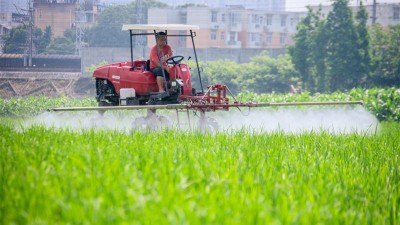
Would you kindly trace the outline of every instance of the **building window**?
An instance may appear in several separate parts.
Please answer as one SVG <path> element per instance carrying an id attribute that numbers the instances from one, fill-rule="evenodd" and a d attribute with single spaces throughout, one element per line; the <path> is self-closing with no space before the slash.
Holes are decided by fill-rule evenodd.
<path id="1" fill-rule="evenodd" d="M 229 16 L 229 20 L 230 24 L 234 26 L 238 24 L 240 21 L 240 15 L 236 13 L 230 13 Z"/>
<path id="2" fill-rule="evenodd" d="M 280 33 L 280 44 L 285 44 L 286 38 L 286 34 L 284 33 Z"/>
<path id="3" fill-rule="evenodd" d="M 186 37 L 184 36 L 180 36 L 178 40 L 178 46 L 181 47 L 185 47 L 186 43 Z M 186 35 L 186 31 L 179 31 L 179 34 L 182 35 Z"/>
<path id="4" fill-rule="evenodd" d="M 225 40 L 225 32 L 221 32 L 221 40 Z"/>
<path id="5" fill-rule="evenodd" d="M 260 34 L 258 33 L 252 32 L 248 34 L 248 37 L 251 42 L 255 43 L 259 43 L 260 41 Z"/>
<path id="6" fill-rule="evenodd" d="M 217 22 L 218 20 L 217 21 L 218 15 L 217 11 L 212 11 L 211 14 L 211 22 Z"/>
<path id="7" fill-rule="evenodd" d="M 217 35 L 216 31 L 211 31 L 211 40 L 216 40 L 217 39 Z"/>
<path id="8" fill-rule="evenodd" d="M 185 13 L 181 13 L 180 15 L 180 19 L 181 23 L 186 24 L 187 22 L 187 14 Z"/>
<path id="9" fill-rule="evenodd" d="M 297 22 L 295 18 L 290 18 L 290 25 L 291 27 L 295 27 L 296 26 L 296 22 Z"/>
<path id="10" fill-rule="evenodd" d="M 393 20 L 400 20 L 400 7 L 393 7 Z"/>
<path id="11" fill-rule="evenodd" d="M 221 17 L 221 21 L 224 22 L 225 22 L 225 14 L 222 14 Z"/>
<path id="12" fill-rule="evenodd" d="M 267 33 L 266 36 L 266 43 L 267 45 L 271 45 L 272 41 L 272 34 L 271 33 Z"/>
<path id="13" fill-rule="evenodd" d="M 267 15 L 266 18 L 266 25 L 268 26 L 272 25 L 272 15 Z"/>
<path id="14" fill-rule="evenodd" d="M 236 36 L 235 32 L 229 32 L 229 44 L 234 45 L 232 44 L 236 44 Z"/>
<path id="15" fill-rule="evenodd" d="M 285 27 L 286 25 L 287 16 L 281 16 L 281 27 Z"/>
<path id="16" fill-rule="evenodd" d="M 251 18 L 251 23 L 255 24 L 259 23 L 259 16 L 257 15 L 252 15 Z"/>
<path id="17" fill-rule="evenodd" d="M 259 28 L 260 27 L 262 23 L 262 18 L 263 20 L 262 16 L 256 15 L 251 15 L 251 24 L 252 24 L 257 28 Z"/>

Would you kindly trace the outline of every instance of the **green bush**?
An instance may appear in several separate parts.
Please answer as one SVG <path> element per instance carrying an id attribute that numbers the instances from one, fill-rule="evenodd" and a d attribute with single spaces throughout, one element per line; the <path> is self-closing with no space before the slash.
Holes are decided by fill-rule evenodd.
<path id="1" fill-rule="evenodd" d="M 84 106 L 95 106 L 97 101 L 93 98 L 82 98 L 84 99 L 64 97 L 52 98 L 41 96 L 30 96 L 28 97 L 22 97 L 7 99 L 0 99 L 0 116 L 22 117 L 27 116 L 33 116 L 43 112 L 50 108 L 61 107 Z"/>
<path id="2" fill-rule="evenodd" d="M 363 101 L 365 108 L 376 116 L 381 121 L 400 121 L 400 89 L 393 88 L 381 89 L 376 88 L 370 89 L 362 89 L 353 89 L 348 92 L 336 92 L 329 94 L 316 94 L 312 95 L 308 92 L 304 92 L 297 94 L 283 94 L 274 92 L 269 94 L 257 94 L 248 92 L 239 94 L 236 98 L 241 101 L 272 102 L 301 102 L 324 101 Z M 0 116 L 6 116 L 19 117 L 36 115 L 44 111 L 49 108 L 58 107 L 87 106 L 96 106 L 96 100 L 93 98 L 80 99 L 64 97 L 56 98 L 50 98 L 42 96 L 38 96 L 34 97 L 14 98 L 5 100 L 0 98 Z"/>
<path id="3" fill-rule="evenodd" d="M 298 102 L 321 101 L 363 101 L 366 109 L 372 113 L 381 121 L 400 121 L 400 89 L 392 88 L 381 89 L 377 88 L 369 89 L 363 89 L 359 88 L 357 89 L 353 89 L 348 92 L 336 92 L 328 94 L 316 94 L 312 95 L 308 92 L 304 92 L 297 94 L 288 94 L 274 93 L 266 94 L 244 93 L 239 94 L 239 99 L 242 101 L 273 102 Z"/>

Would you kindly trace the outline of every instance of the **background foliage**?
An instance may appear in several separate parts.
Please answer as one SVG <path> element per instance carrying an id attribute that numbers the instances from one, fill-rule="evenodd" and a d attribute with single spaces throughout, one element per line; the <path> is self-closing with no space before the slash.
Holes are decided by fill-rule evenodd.
<path id="1" fill-rule="evenodd" d="M 95 25 L 88 30 L 86 39 L 88 43 L 91 47 L 129 47 L 129 37 L 126 32 L 122 31 L 121 28 L 123 24 L 131 24 L 140 23 L 147 24 L 147 9 L 151 7 L 166 7 L 167 5 L 163 3 L 153 0 L 143 0 L 139 1 L 135 1 L 129 4 L 110 7 L 104 10 L 99 16 L 96 21 Z M 136 14 L 142 13 L 143 21 L 137 21 L 138 18 Z M 137 10 L 141 10 L 140 12 Z"/>
<path id="2" fill-rule="evenodd" d="M 304 91 L 315 93 L 325 93 L 339 91 L 347 91 L 353 88 L 391 87 L 400 87 L 400 25 L 383 28 L 379 23 L 367 28 L 368 14 L 361 2 L 357 13 L 351 13 L 348 0 L 334 0 L 333 5 L 333 10 L 325 17 L 320 10 L 314 11 L 310 9 L 306 17 L 304 17 L 298 25 L 293 45 L 288 47 L 288 54 L 277 58 L 271 58 L 264 52 L 251 58 L 249 63 L 239 64 L 224 60 L 202 63 L 205 81 L 205 85 L 215 82 L 226 84 L 234 94 L 245 91 L 260 93 L 279 92 L 287 92 L 291 85 L 298 86 Z M 148 7 L 165 7 L 166 5 L 154 0 L 143 0 L 135 1 L 128 5 L 112 6 L 106 9 L 99 15 L 95 25 L 86 31 L 85 41 L 89 47 L 129 47 L 129 36 L 120 30 L 123 23 L 146 23 Z M 45 33 L 35 27 L 33 40 L 36 53 L 63 54 L 73 54 L 75 50 L 75 29 L 66 30 L 63 37 L 52 38 L 51 29 L 46 27 Z M 3 37 L 4 45 L 3 49 L 5 53 L 22 53 L 26 44 L 26 28 L 21 26 L 13 29 Z M 142 13 L 145 21 L 136 21 L 138 13 Z M 194 83 L 199 83 L 195 74 Z M 136 43 L 141 43 L 138 39 Z"/>
<path id="3" fill-rule="evenodd" d="M 27 41 L 28 35 L 27 28 L 22 25 L 15 28 L 12 28 L 9 33 L 1 37 L 4 44 L 3 49 L 3 53 L 8 53 L 23 54 L 25 49 L 28 43 Z M 34 51 L 38 54 L 46 52 L 46 49 L 51 40 L 52 34 L 51 27 L 46 27 L 44 32 L 39 28 L 33 26 L 32 33 L 32 42 L 34 47 Z"/>
<path id="4" fill-rule="evenodd" d="M 371 87 L 400 86 L 400 53 L 399 49 L 400 25 L 389 27 L 387 31 L 384 31 L 383 27 L 377 24 L 369 28 L 367 26 L 368 14 L 361 2 L 359 9 L 354 16 L 348 5 L 349 0 L 335 0 L 333 3 L 333 8 L 326 18 L 322 15 L 320 10 L 315 12 L 310 8 L 308 14 L 298 25 L 297 32 L 294 37 L 295 44 L 289 47 L 289 52 L 296 69 L 299 73 L 301 81 L 302 89 L 312 92 L 332 92 L 340 90 L 347 90 L 358 87 L 370 88 Z"/>

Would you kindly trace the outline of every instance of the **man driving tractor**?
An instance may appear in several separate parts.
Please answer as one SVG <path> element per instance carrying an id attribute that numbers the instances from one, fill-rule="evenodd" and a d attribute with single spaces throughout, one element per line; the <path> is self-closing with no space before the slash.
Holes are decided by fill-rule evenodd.
<path id="1" fill-rule="evenodd" d="M 170 67 L 167 62 L 168 58 L 172 57 L 173 54 L 172 49 L 167 43 L 167 36 L 165 32 L 158 32 L 156 36 L 156 44 L 151 48 L 150 53 L 150 69 L 156 77 L 156 81 L 157 83 L 159 92 L 165 92 L 164 86 L 164 82 L 163 69 L 165 76 L 166 80 L 169 80 L 169 73 Z"/>

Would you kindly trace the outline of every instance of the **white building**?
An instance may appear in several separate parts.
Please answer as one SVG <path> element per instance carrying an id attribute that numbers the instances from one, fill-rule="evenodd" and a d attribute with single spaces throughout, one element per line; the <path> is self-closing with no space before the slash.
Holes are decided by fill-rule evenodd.
<path id="1" fill-rule="evenodd" d="M 235 7 L 213 8 L 196 6 L 198 7 L 176 8 L 150 8 L 149 11 L 148 23 L 173 23 L 194 24 L 199 25 L 200 30 L 197 34 L 197 46 L 200 48 L 235 48 L 282 49 L 293 43 L 292 37 L 296 30 L 297 25 L 306 14 L 305 12 L 280 12 L 260 10 L 245 9 L 242 7 Z M 175 46 L 187 47 L 187 43 L 182 40 L 178 43 L 171 43 Z"/>
<path id="2" fill-rule="evenodd" d="M 246 9 L 254 9 L 272 11 L 285 11 L 285 0 L 160 0 L 160 2 L 167 4 L 172 7 L 188 4 L 203 5 L 207 6 L 211 8 L 223 8 L 231 6 L 241 6 Z"/>
<path id="3" fill-rule="evenodd" d="M 374 7 L 372 4 L 364 5 L 366 8 L 368 15 L 368 19 L 367 24 L 368 26 L 373 24 L 374 15 L 375 14 L 375 23 L 381 24 L 384 27 L 386 27 L 400 24 L 400 2 L 396 3 L 382 3 L 376 4 L 375 13 L 374 13 Z M 332 5 L 322 5 L 321 8 L 321 12 L 324 17 L 327 17 L 329 13 L 332 9 Z M 354 16 L 359 9 L 359 6 L 353 6 L 350 6 Z M 311 6 L 311 7 L 314 11 L 318 11 L 320 7 L 320 6 Z"/>

